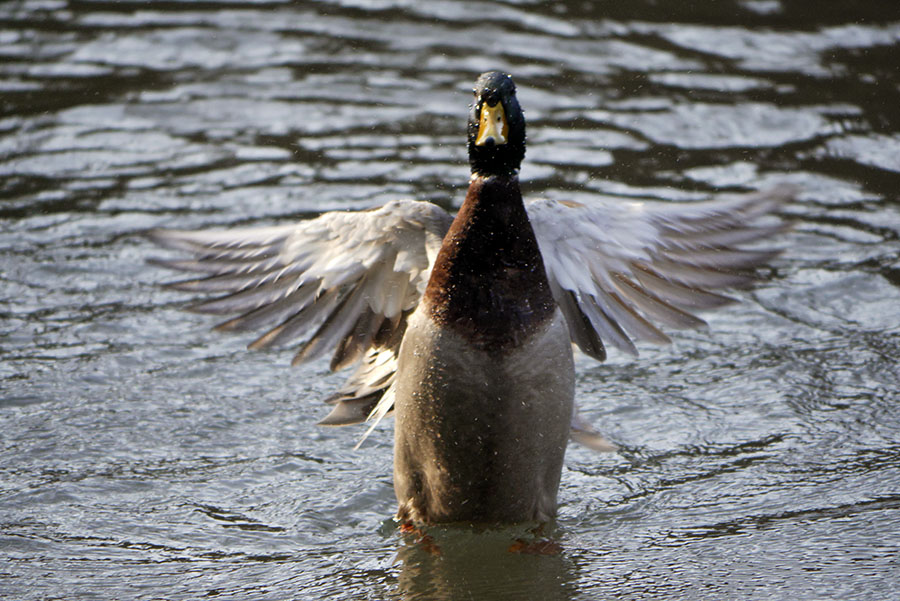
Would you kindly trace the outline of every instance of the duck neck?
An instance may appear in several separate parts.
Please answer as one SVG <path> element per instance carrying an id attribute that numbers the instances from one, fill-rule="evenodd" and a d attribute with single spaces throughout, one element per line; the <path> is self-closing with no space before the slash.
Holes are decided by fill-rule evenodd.
<path id="1" fill-rule="evenodd" d="M 522 199 L 517 174 L 485 176 L 473 175 L 465 201 L 446 236 L 435 262 L 425 294 L 425 301 L 435 321 L 458 331 L 482 349 L 499 349 L 516 346 L 552 316 L 555 307 L 539 248 Z"/>

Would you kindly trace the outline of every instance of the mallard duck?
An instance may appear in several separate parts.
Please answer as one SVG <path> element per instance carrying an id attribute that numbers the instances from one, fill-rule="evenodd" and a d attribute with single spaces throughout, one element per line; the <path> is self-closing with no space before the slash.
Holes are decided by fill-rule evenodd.
<path id="1" fill-rule="evenodd" d="M 479 522 L 486 523 L 544 522 L 555 515 L 564 454 L 570 436 L 598 449 L 611 446 L 575 416 L 573 344 L 594 359 L 605 360 L 605 343 L 637 355 L 633 339 L 661 343 L 670 340 L 653 322 L 676 328 L 694 328 L 705 323 L 691 312 L 719 306 L 732 300 L 713 289 L 745 285 L 753 280 L 752 268 L 773 256 L 770 250 L 746 250 L 741 245 L 769 236 L 782 225 L 761 220 L 790 195 L 784 188 L 695 203 L 670 203 L 620 199 L 585 202 L 546 200 L 523 202 L 518 174 L 525 152 L 525 122 L 510 75 L 488 71 L 476 81 L 467 130 L 471 176 L 465 200 L 455 218 L 434 204 L 410 200 L 394 201 L 374 210 L 325 213 L 314 219 L 280 226 L 218 231 L 153 230 L 149 235 L 157 244 L 193 254 L 191 259 L 158 261 L 169 268 L 201 273 L 200 277 L 170 284 L 173 289 L 219 295 L 193 305 L 195 311 L 233 316 L 217 327 L 222 330 L 263 330 L 250 349 L 287 344 L 317 326 L 293 357 L 296 364 L 332 352 L 331 370 L 357 365 L 344 386 L 328 400 L 335 407 L 320 423 L 342 426 L 395 414 L 394 477 L 399 519 L 413 523 Z"/>

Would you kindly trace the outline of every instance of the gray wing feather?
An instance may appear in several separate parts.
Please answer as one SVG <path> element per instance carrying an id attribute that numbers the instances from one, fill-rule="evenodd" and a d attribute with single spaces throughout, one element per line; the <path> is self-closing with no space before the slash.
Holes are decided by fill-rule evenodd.
<path id="1" fill-rule="evenodd" d="M 539 200 L 526 205 L 539 244 L 553 293 L 568 323 L 573 343 L 590 355 L 602 359 L 602 341 L 631 354 L 638 354 L 632 340 L 666 343 L 670 339 L 653 322 L 676 328 L 697 328 L 706 324 L 691 311 L 719 307 L 734 300 L 713 290 L 746 287 L 757 279 L 754 269 L 778 255 L 778 250 L 741 247 L 763 240 L 785 229 L 786 225 L 772 214 L 796 193 L 787 186 L 748 194 L 724 196 L 714 200 L 695 203 L 670 203 L 616 199 L 596 199 L 586 203 Z"/>
<path id="2" fill-rule="evenodd" d="M 356 423 L 364 420 L 393 380 L 397 352 L 407 317 L 423 293 L 435 256 L 453 218 L 442 209 L 427 202 L 395 201 L 375 210 L 356 212 L 332 212 L 298 224 L 217 231 L 151 230 L 146 236 L 161 246 L 190 254 L 192 258 L 156 260 L 152 262 L 171 269 L 193 273 L 199 276 L 167 285 L 174 289 L 214 297 L 200 300 L 189 307 L 192 311 L 232 317 L 216 326 L 218 330 L 263 331 L 248 347 L 254 349 L 288 345 L 312 331 L 294 356 L 295 365 L 333 351 L 331 368 L 335 370 L 360 362 L 340 392 L 329 400 L 341 410 L 325 419 L 325 423 Z"/>

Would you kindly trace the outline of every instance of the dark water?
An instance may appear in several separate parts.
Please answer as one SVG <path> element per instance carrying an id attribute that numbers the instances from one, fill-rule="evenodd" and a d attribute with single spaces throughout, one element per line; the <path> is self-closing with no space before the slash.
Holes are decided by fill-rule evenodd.
<path id="1" fill-rule="evenodd" d="M 900 586 L 900 201 L 900 4 L 892 2 L 757 0 L 707 2 L 364 2 L 128 2 L 33 0 L 0 3 L 0 329 L 0 598 L 13 599 L 892 599 Z M 681 199 L 790 181 L 803 191 L 786 211 L 796 222 L 766 280 L 739 305 L 708 316 L 708 331 L 678 333 L 672 347 L 642 347 L 638 360 L 616 355 L 603 365 L 581 358 L 577 394 L 585 414 L 625 450 L 604 456 L 571 446 L 563 476 L 560 517 L 552 535 L 563 551 L 546 557 L 505 552 L 516 532 L 436 532 L 441 557 L 394 530 L 390 427 L 377 431 L 360 451 L 351 450 L 362 430 L 316 428 L 321 398 L 342 381 L 322 363 L 289 369 L 290 352 L 247 353 L 246 339 L 207 332 L 210 320 L 180 311 L 184 298 L 156 286 L 169 276 L 143 263 L 157 251 L 135 233 L 154 226 L 198 227 L 286 221 L 332 209 L 371 207 L 398 196 L 459 204 L 467 178 L 462 133 L 473 77 L 491 67 L 515 74 L 529 122 L 529 152 L 522 176 L 528 194 L 570 198 L 596 193 Z"/>

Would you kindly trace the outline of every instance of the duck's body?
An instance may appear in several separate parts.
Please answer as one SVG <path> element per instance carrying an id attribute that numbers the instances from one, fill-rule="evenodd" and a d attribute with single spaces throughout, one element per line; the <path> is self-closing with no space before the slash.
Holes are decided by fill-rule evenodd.
<path id="1" fill-rule="evenodd" d="M 373 212 L 331 213 L 294 225 L 219 232 L 152 231 L 150 236 L 160 244 L 194 253 L 195 260 L 165 261 L 164 265 L 207 275 L 172 285 L 182 290 L 226 293 L 193 307 L 200 312 L 237 315 L 219 326 L 229 330 L 271 328 L 250 346 L 258 349 L 291 341 L 315 323 L 320 325 L 295 356 L 295 362 L 310 360 L 334 348 L 331 369 L 358 365 L 345 386 L 329 400 L 336 406 L 322 424 L 346 425 L 396 412 L 394 478 L 400 518 L 414 522 L 500 522 L 544 521 L 556 514 L 557 493 L 568 436 L 599 449 L 608 444 L 574 420 L 572 343 L 599 361 L 606 357 L 603 340 L 636 355 L 631 338 L 657 342 L 669 341 L 650 319 L 675 327 L 695 327 L 704 324 L 689 311 L 718 306 L 731 300 L 708 289 L 745 284 L 753 278 L 745 271 L 772 256 L 770 251 L 742 251 L 737 245 L 777 232 L 781 225 L 762 226 L 752 223 L 790 196 L 783 190 L 705 203 L 681 204 L 599 200 L 594 203 L 542 201 L 523 203 L 517 172 L 525 151 L 525 123 L 510 76 L 493 71 L 478 78 L 468 129 L 471 178 L 466 198 L 455 219 L 429 202 L 395 201 Z"/>
<path id="2" fill-rule="evenodd" d="M 474 348 L 467 336 L 434 320 L 423 306 L 412 315 L 400 351 L 395 387 L 394 487 L 399 504 L 398 518 L 419 522 L 502 522 L 545 521 L 556 514 L 557 492 L 573 412 L 574 384 L 571 345 L 564 320 L 557 310 L 519 343 L 499 351 Z"/>
<path id="3" fill-rule="evenodd" d="M 395 386 L 395 436 L 394 483 L 401 518 L 417 522 L 485 521 L 496 522 L 543 521 L 556 514 L 556 495 L 573 412 L 574 384 L 571 344 L 565 321 L 553 300 L 540 252 L 526 213 L 515 175 L 473 176 L 466 199 L 444 240 L 421 303 L 409 320 L 398 358 Z"/>

